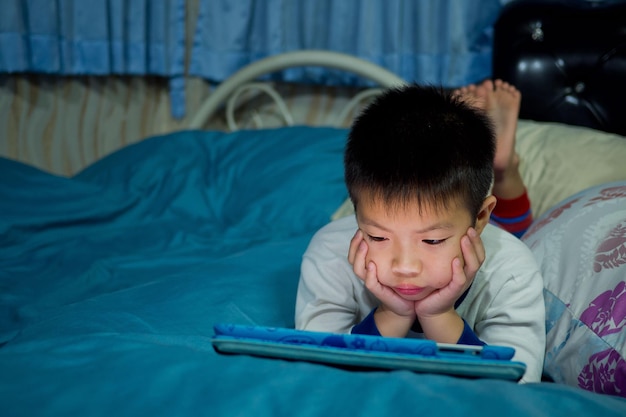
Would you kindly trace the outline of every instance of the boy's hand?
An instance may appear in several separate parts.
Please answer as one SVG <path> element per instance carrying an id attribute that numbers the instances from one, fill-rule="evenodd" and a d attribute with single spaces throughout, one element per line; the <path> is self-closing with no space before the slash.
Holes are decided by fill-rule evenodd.
<path id="1" fill-rule="evenodd" d="M 457 257 L 452 260 L 452 277 L 450 282 L 446 287 L 434 292 L 426 298 L 415 303 L 415 310 L 426 338 L 445 343 L 457 343 L 463 331 L 464 325 L 463 321 L 455 310 L 454 305 L 459 298 L 470 286 L 485 258 L 485 250 L 479 235 L 474 229 L 470 228 L 465 236 L 461 240 L 461 249 L 464 262 Z"/>
<path id="2" fill-rule="evenodd" d="M 379 282 L 377 274 L 376 265 L 371 261 L 367 261 L 368 246 L 364 239 L 362 230 L 358 230 L 355 234 L 351 241 L 349 250 L 348 259 L 356 275 L 364 282 L 366 287 L 381 303 L 381 309 L 399 316 L 410 317 L 414 321 L 415 315 L 413 302 L 402 299 L 395 291 Z"/>
<path id="3" fill-rule="evenodd" d="M 469 287 L 473 281 L 475 276 L 485 259 L 485 251 L 483 243 L 475 229 L 470 227 L 466 235 L 461 238 L 461 249 L 463 257 L 463 261 L 458 258 L 454 258 L 452 262 L 452 278 L 448 285 L 434 292 L 426 298 L 415 303 L 415 311 L 418 317 L 423 317 L 434 316 L 454 309 L 454 304 Z"/>
<path id="4" fill-rule="evenodd" d="M 485 249 L 480 236 L 474 228 L 470 227 L 466 235 L 461 240 L 461 247 L 464 260 L 464 269 L 465 275 L 469 280 L 470 285 L 476 274 L 482 265 L 486 257 Z"/>

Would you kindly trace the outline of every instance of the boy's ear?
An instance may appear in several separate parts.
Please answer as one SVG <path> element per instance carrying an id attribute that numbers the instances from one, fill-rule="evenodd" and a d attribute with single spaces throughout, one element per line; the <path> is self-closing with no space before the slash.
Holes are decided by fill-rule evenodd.
<path id="1" fill-rule="evenodd" d="M 489 222 L 491 214 L 494 209 L 496 205 L 497 201 L 496 196 L 491 195 L 486 197 L 476 218 L 475 228 L 479 235 L 482 232 L 484 228 Z"/>

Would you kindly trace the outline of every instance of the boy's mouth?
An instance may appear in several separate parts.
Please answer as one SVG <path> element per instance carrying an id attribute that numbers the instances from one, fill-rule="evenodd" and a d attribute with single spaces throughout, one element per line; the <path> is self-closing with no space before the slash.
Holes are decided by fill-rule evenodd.
<path id="1" fill-rule="evenodd" d="M 422 291 L 421 287 L 402 285 L 404 286 L 398 286 L 394 288 L 396 292 L 402 295 L 409 296 L 415 295 Z"/>

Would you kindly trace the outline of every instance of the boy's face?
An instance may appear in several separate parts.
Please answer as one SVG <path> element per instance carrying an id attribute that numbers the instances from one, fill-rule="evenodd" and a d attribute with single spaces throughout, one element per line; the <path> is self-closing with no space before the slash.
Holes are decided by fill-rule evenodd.
<path id="1" fill-rule="evenodd" d="M 452 280 L 452 261 L 456 256 L 464 263 L 460 243 L 461 239 L 467 232 L 469 227 L 474 225 L 474 220 L 466 208 L 458 204 L 453 204 L 446 208 L 419 207 L 417 202 L 398 207 L 390 208 L 383 204 L 370 200 L 359 202 L 356 216 L 359 228 L 363 232 L 368 248 L 366 264 L 371 261 L 375 263 L 379 282 L 393 290 L 404 299 L 415 301 L 421 300 L 437 289 L 445 287 Z M 484 225 L 479 221 L 476 229 L 480 233 Z"/>

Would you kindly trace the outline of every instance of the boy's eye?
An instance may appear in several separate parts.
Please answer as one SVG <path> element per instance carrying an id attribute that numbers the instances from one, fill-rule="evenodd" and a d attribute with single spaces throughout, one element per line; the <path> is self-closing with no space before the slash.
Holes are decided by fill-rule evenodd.
<path id="1" fill-rule="evenodd" d="M 374 236 L 367 234 L 369 240 L 375 242 L 381 242 L 386 240 L 386 238 L 382 237 Z"/>
<path id="2" fill-rule="evenodd" d="M 429 245 L 438 245 L 443 243 L 447 239 L 424 239 L 423 242 Z"/>

